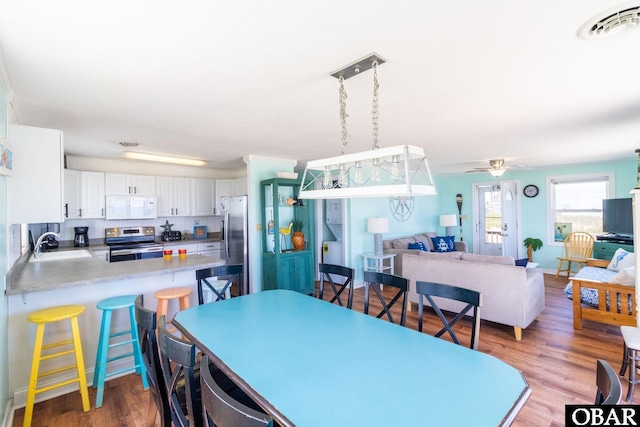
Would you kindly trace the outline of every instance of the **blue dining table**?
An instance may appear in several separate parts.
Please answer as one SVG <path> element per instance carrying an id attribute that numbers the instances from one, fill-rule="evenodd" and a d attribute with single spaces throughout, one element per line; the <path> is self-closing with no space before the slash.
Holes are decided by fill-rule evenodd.
<path id="1" fill-rule="evenodd" d="M 492 356 L 334 304 L 289 290 L 270 290 L 189 308 L 177 313 L 172 323 L 280 424 L 284 426 L 485 426 L 510 425 L 532 391 L 520 371 Z"/>

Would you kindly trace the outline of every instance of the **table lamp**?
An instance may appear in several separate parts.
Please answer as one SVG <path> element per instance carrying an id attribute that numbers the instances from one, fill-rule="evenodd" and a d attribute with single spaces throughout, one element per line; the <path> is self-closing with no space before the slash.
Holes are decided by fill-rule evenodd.
<path id="1" fill-rule="evenodd" d="M 453 236 L 454 234 L 454 228 L 457 224 L 457 216 L 454 214 L 446 214 L 444 215 L 440 215 L 439 219 L 440 225 L 440 226 L 445 227 L 447 236 Z"/>
<path id="2" fill-rule="evenodd" d="M 374 233 L 374 251 L 375 255 L 383 255 L 383 250 L 382 233 L 386 233 L 389 231 L 388 222 L 388 218 L 380 218 L 378 217 L 374 218 L 368 218 L 368 233 Z"/>

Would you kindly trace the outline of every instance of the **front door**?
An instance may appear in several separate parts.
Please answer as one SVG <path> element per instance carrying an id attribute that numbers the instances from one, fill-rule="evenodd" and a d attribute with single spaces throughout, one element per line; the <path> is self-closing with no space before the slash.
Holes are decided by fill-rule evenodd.
<path id="1" fill-rule="evenodd" d="M 502 182 L 498 184 L 475 184 L 476 192 L 474 211 L 476 226 L 474 240 L 476 253 L 484 255 L 507 255 L 518 259 L 518 239 L 517 220 L 518 216 L 517 187 L 516 182 Z"/>

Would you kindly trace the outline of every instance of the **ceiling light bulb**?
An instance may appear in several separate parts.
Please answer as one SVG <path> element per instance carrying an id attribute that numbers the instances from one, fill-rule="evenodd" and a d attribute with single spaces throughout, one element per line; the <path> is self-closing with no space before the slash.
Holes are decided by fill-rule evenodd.
<path id="1" fill-rule="evenodd" d="M 371 181 L 374 182 L 380 182 L 380 170 L 379 159 L 374 157 L 373 162 L 373 167 L 371 175 Z"/>
<path id="2" fill-rule="evenodd" d="M 353 179 L 354 183 L 359 185 L 362 184 L 362 172 L 361 170 L 362 166 L 361 161 L 356 161 L 355 164 L 354 178 Z"/>
<path id="3" fill-rule="evenodd" d="M 347 186 L 347 177 L 346 168 L 345 164 L 340 164 L 339 168 L 338 183 L 339 187 L 343 187 Z"/>
<path id="4" fill-rule="evenodd" d="M 331 170 L 329 166 L 324 167 L 323 187 L 324 189 L 328 189 L 332 188 L 332 183 L 333 183 L 332 179 Z"/>

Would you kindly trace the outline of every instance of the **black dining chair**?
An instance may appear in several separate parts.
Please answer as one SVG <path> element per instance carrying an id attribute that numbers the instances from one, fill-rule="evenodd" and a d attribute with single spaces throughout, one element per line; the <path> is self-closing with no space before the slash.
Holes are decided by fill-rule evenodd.
<path id="1" fill-rule="evenodd" d="M 430 282 L 416 281 L 416 292 L 418 296 L 418 330 L 422 333 L 423 323 L 423 316 L 424 298 L 426 298 L 433 309 L 444 325 L 442 329 L 435 334 L 435 337 L 439 337 L 447 331 L 456 345 L 460 343 L 452 327 L 473 308 L 472 321 L 472 330 L 469 348 L 478 350 L 480 319 L 480 308 L 482 305 L 482 294 L 476 291 L 449 285 Z M 450 320 L 448 320 L 433 297 L 437 297 L 459 301 L 467 304 Z"/>
<path id="2" fill-rule="evenodd" d="M 197 270 L 196 272 L 198 299 L 200 305 L 204 304 L 203 291 L 203 286 L 206 286 L 213 294 L 213 301 L 223 300 L 227 297 L 225 295 L 235 281 L 238 285 L 238 293 L 242 296 L 242 284 L 243 264 L 237 265 L 227 265 Z M 220 277 L 224 277 L 221 281 Z M 211 279 L 215 277 L 217 279 Z"/>
<path id="3" fill-rule="evenodd" d="M 407 309 L 407 300 L 406 296 L 409 284 L 408 279 L 402 277 L 380 272 L 364 271 L 365 290 L 364 313 L 368 315 L 369 309 L 369 300 L 370 288 L 373 289 L 379 300 L 382 305 L 382 309 L 376 317 L 379 318 L 386 314 L 390 322 L 395 323 L 391 309 L 402 296 L 402 302 L 400 323 L 403 327 L 406 323 Z M 394 288 L 395 292 L 388 301 L 378 285 L 382 285 Z"/>
<path id="4" fill-rule="evenodd" d="M 166 386 L 163 377 L 156 335 L 157 327 L 156 316 L 156 312 L 148 309 L 143 306 L 143 295 L 138 295 L 135 300 L 135 317 L 138 329 L 138 335 L 144 364 L 152 400 L 150 403 L 147 418 L 147 425 L 153 425 L 157 414 L 160 414 L 160 423 L 162 427 L 171 427 L 173 418 L 167 394 Z"/>
<path id="5" fill-rule="evenodd" d="M 320 277 L 319 290 L 319 299 L 323 299 L 324 283 L 327 282 L 333 290 L 334 294 L 333 298 L 328 302 L 332 303 L 336 300 L 340 306 L 344 306 L 340 297 L 346 288 L 348 292 L 346 308 L 352 308 L 353 300 L 353 284 L 354 270 L 348 267 L 324 263 L 320 263 L 319 266 Z"/>
<path id="6" fill-rule="evenodd" d="M 597 360 L 596 379 L 597 390 L 596 392 L 595 405 L 615 405 L 619 403 L 622 397 L 622 388 L 619 377 L 607 361 L 600 359 Z"/>
<path id="7" fill-rule="evenodd" d="M 162 373 L 169 403 L 176 426 L 183 427 L 203 426 L 199 384 L 199 380 L 196 376 L 196 346 L 192 343 L 179 338 L 167 330 L 164 314 L 158 320 L 158 336 Z"/>
<path id="8" fill-rule="evenodd" d="M 209 360 L 207 356 L 202 356 L 200 363 L 201 378 L 202 416 L 204 421 L 204 425 L 208 427 L 250 427 L 273 426 L 273 419 L 264 413 L 245 405 L 224 391 L 209 372 Z"/>

